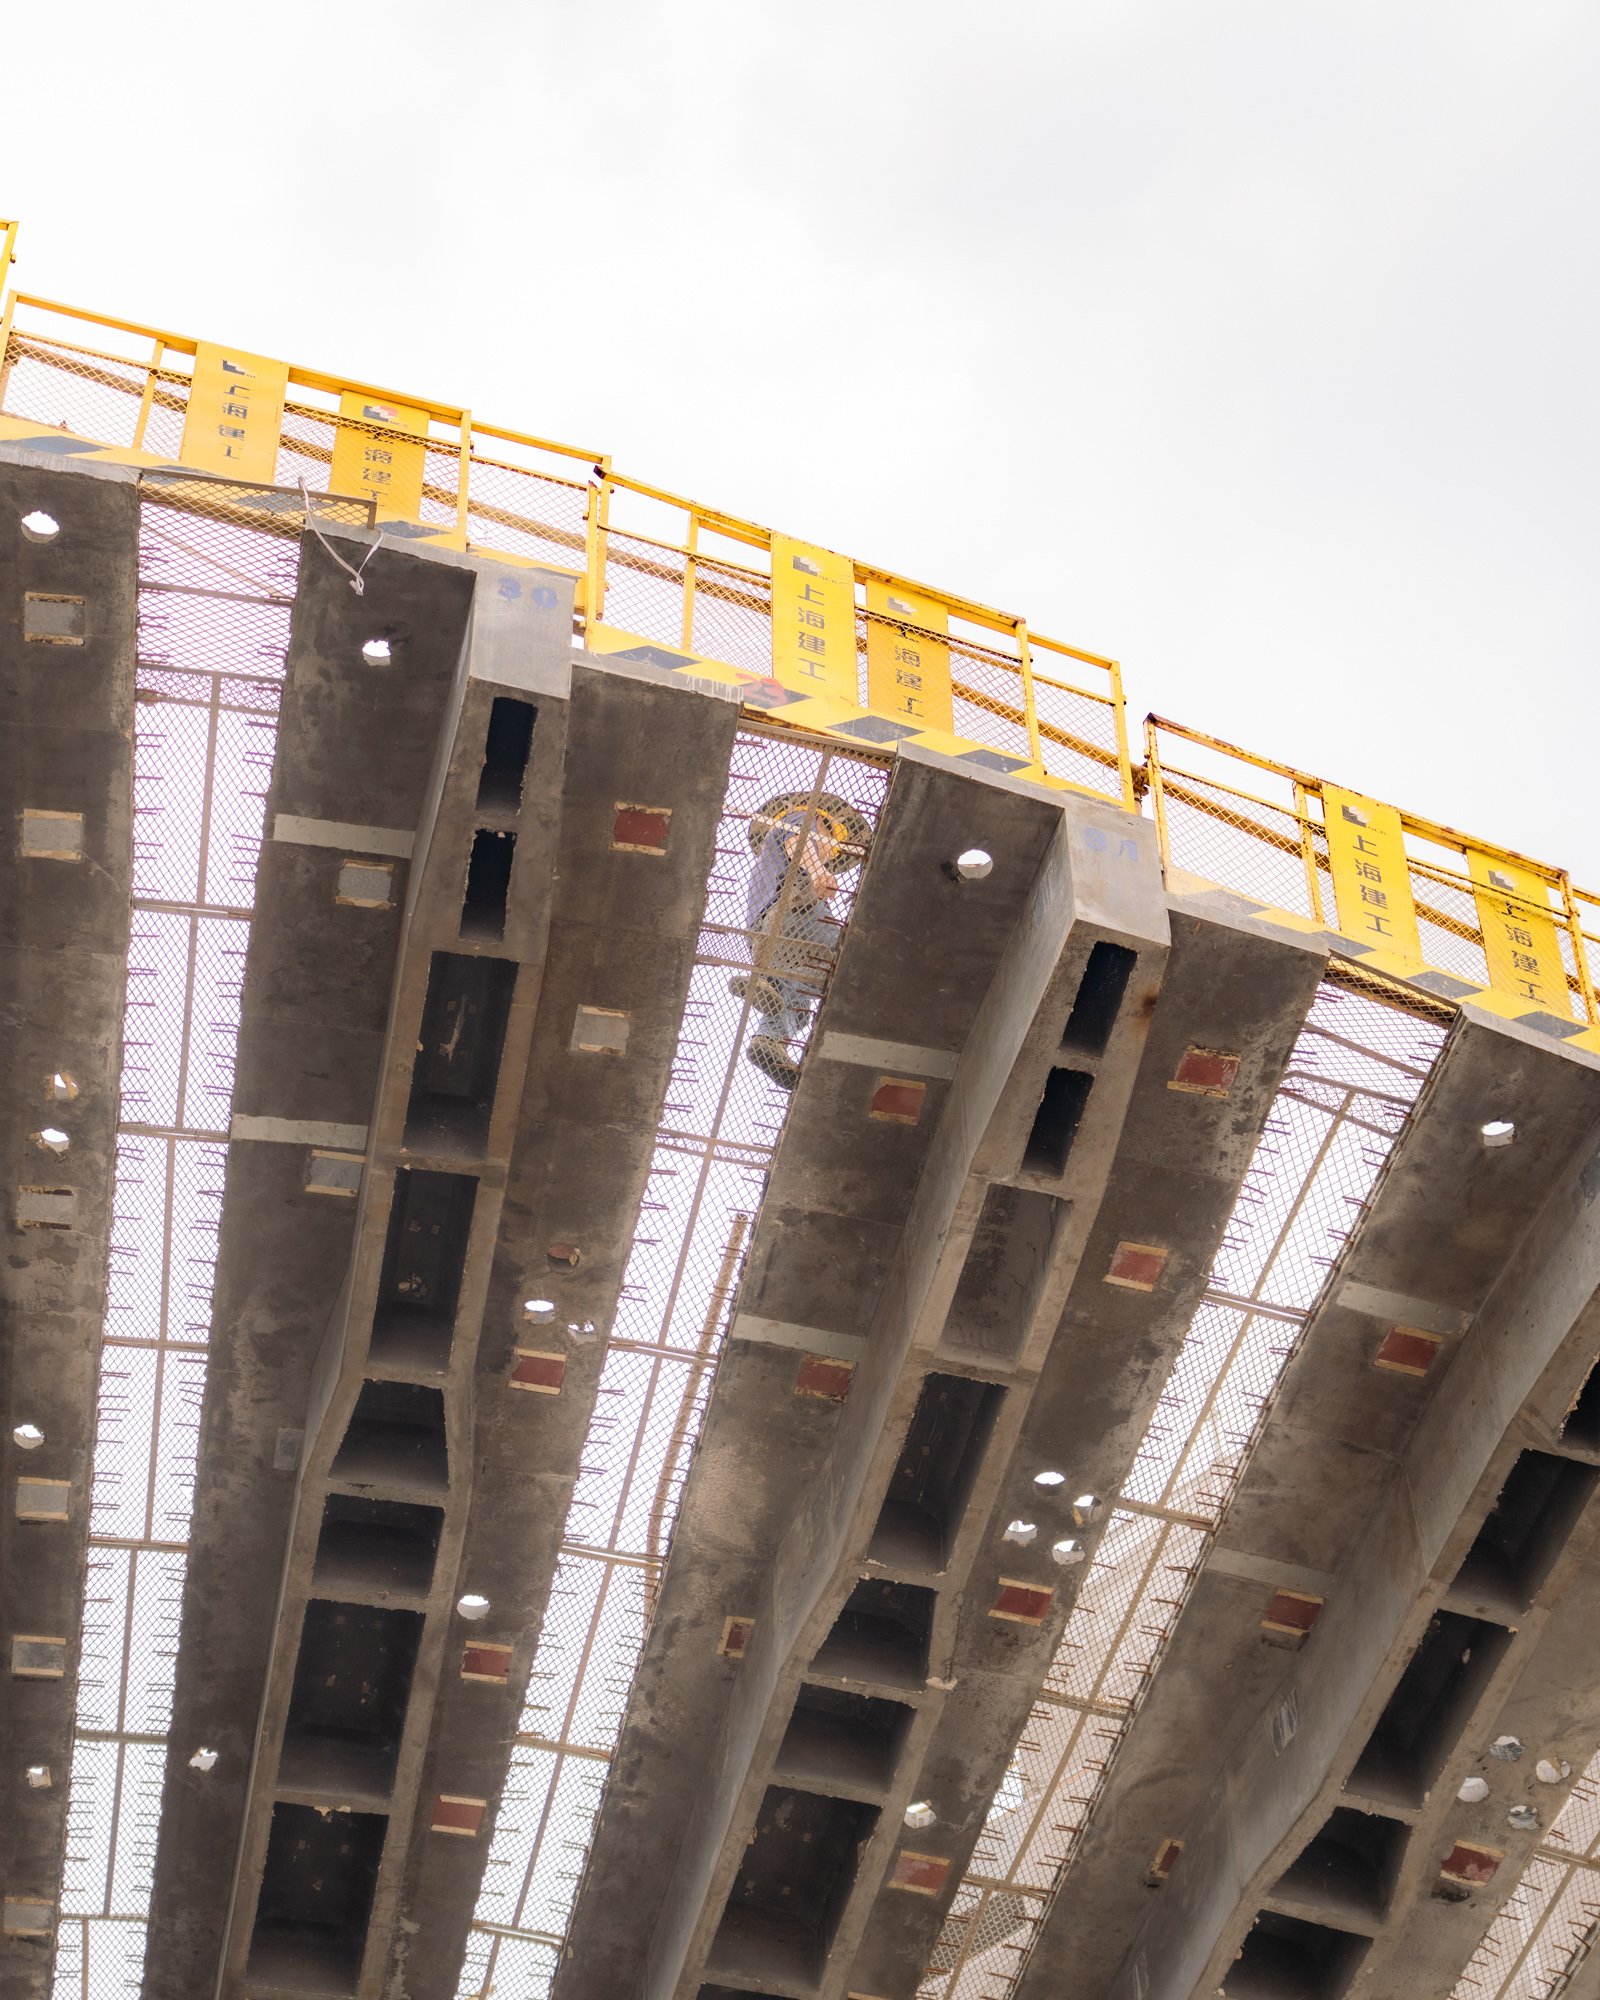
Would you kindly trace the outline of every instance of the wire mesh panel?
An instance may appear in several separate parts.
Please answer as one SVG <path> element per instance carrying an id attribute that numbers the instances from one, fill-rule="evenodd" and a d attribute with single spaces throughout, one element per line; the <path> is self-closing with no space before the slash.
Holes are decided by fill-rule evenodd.
<path id="1" fill-rule="evenodd" d="M 686 553 L 669 546 L 611 529 L 605 537 L 605 596 L 603 614 L 605 621 L 675 649 L 685 644 L 685 596 L 689 586 L 689 561 Z"/>
<path id="2" fill-rule="evenodd" d="M 1114 702 L 1034 672 L 1033 685 L 1042 761 L 1047 772 L 1095 792 L 1115 796 L 1120 788 L 1120 749 L 1117 713 Z"/>
<path id="3" fill-rule="evenodd" d="M 1304 915 L 1331 919 L 1333 911 L 1331 883 L 1324 886 L 1322 909 L 1312 910 L 1298 815 L 1289 807 L 1277 807 L 1232 790 L 1218 782 L 1162 766 L 1162 788 L 1170 858 L 1179 868 L 1269 905 Z"/>
<path id="4" fill-rule="evenodd" d="M 279 421 L 273 477 L 283 488 L 321 495 L 362 482 L 349 468 L 392 453 L 409 459 L 404 492 L 397 471 L 367 467 L 402 516 L 457 544 L 560 569 L 583 578 L 578 613 L 769 678 L 773 664 L 769 531 L 661 494 L 568 447 L 497 429 L 474 430 L 469 414 L 437 404 L 406 405 L 404 414 L 369 402 L 371 389 L 293 368 Z M 1058 672 L 1031 677 L 1024 667 L 1023 622 L 941 595 L 935 640 L 950 670 L 953 728 L 971 741 L 1099 794 L 1132 804 L 1132 776 L 1119 700 L 1102 686 L 1111 664 L 1047 639 L 1032 643 Z M 21 297 L 0 372 L 0 408 L 15 416 L 170 462 L 181 458 L 191 380 L 185 361 L 195 344 L 124 327 L 118 330 L 134 353 L 115 354 L 62 337 L 80 316 Z M 868 626 L 882 615 L 858 601 L 854 701 L 868 696 Z M 152 627 L 183 618 L 174 607 L 151 602 Z M 893 706 L 884 715 L 915 726 L 919 714 Z M 648 517 L 653 530 L 640 533 L 635 517 Z M 1081 665 L 1091 687 L 1072 684 Z M 676 541 L 653 536 L 656 522 Z"/>
<path id="5" fill-rule="evenodd" d="M 266 789 L 269 783 L 299 541 L 279 522 L 250 527 L 227 488 L 143 498 L 139 550 L 139 702 L 135 739 L 134 900 L 103 1354 L 97 1393 L 89 1551 L 68 1802 L 68 1848 L 55 1967 L 55 2000 L 122 2000 L 140 1986 L 170 1724 L 222 1201 L 240 996 Z"/>
<path id="6" fill-rule="evenodd" d="M 1039 1896 L 1026 1923 L 1006 1945 L 979 1945 L 971 1924 L 946 1928 L 918 1990 L 919 2000 L 1004 2000 L 1015 1988 L 1038 1924 L 1061 1887 L 1109 1777 L 1117 1749 L 1148 1691 L 1257 1438 L 1277 1384 L 1390 1157 L 1444 1043 L 1445 1029 L 1330 982 L 1316 995 L 1241 1187 L 1210 1280 L 1082 1581 L 1039 1697 L 995 1800 L 952 1912 L 1000 1894 Z"/>
<path id="7" fill-rule="evenodd" d="M 475 451 L 469 463 L 467 532 L 470 543 L 559 569 L 584 570 L 589 489 L 583 482 L 561 480 L 483 457 Z"/>
<path id="8" fill-rule="evenodd" d="M 1579 961 L 1579 930 L 1586 901 L 1562 872 L 1373 801 L 1367 804 L 1384 839 L 1394 841 L 1393 874 L 1385 879 L 1377 860 L 1360 860 L 1354 881 L 1347 872 L 1343 913 L 1330 857 L 1328 815 L 1335 810 L 1336 787 L 1155 716 L 1147 722 L 1147 773 L 1169 865 L 1249 898 L 1395 950 L 1390 970 L 1406 978 L 1430 970 L 1522 1002 L 1520 1010 L 1592 1025 L 1598 1020 L 1591 963 Z M 1395 893 L 1398 928 L 1386 930 L 1389 894 Z M 1363 811 L 1340 798 L 1337 813 Z M 1278 793 L 1265 798 L 1245 786 Z M 1414 911 L 1415 938 L 1406 935 Z"/>
<path id="9" fill-rule="evenodd" d="M 43 427 L 63 430 L 123 447 L 133 445 L 147 370 L 142 364 L 53 341 L 34 339 L 13 330 L 5 352 L 4 403 L 5 413 L 37 421 Z"/>
<path id="10" fill-rule="evenodd" d="M 782 1048 L 798 1063 L 831 968 L 832 952 L 765 921 L 752 886 L 783 809 L 800 815 L 776 887 L 780 914 L 798 893 L 817 810 L 856 815 L 853 826 L 875 825 L 888 779 L 882 764 L 748 731 L 737 738 L 708 881 L 698 943 L 659 1130 L 525 1700 L 508 1790 L 498 1816 L 457 1993 L 464 1997 L 512 1989 L 524 2000 L 547 1995 L 591 1842 L 610 1759 L 620 1735 L 687 1469 L 704 1416 L 737 1272 L 790 1096 L 751 1056 L 772 997 L 759 984 L 769 978 L 789 989 Z M 848 922 L 864 850 L 862 843 L 833 860 L 838 881 L 827 902 L 837 925 Z"/>
<path id="11" fill-rule="evenodd" d="M 1585 1767 L 1509 1896 L 1492 1920 L 1452 1990 L 1450 2000 L 1548 2000 L 1567 1989 L 1568 1976 L 1600 1945 L 1600 1755 L 1598 1751 Z"/>

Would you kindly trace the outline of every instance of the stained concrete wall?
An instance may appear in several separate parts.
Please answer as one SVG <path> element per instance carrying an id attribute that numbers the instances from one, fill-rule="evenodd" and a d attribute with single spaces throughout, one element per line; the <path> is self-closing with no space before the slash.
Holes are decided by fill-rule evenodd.
<path id="1" fill-rule="evenodd" d="M 61 1875 L 88 1516 L 97 1370 L 103 1322 L 129 921 L 138 502 L 130 475 L 66 473 L 28 455 L 0 449 L 0 1015 L 5 1257 L 0 1269 L 0 1401 L 5 1488 L 0 1516 L 0 1761 L 6 1809 L 0 1813 L 0 1881 L 7 1895 L 55 1902 Z M 40 2000 L 49 1989 L 50 1939 L 0 1939 L 0 1993 L 7 2000 Z M 26 858 L 22 852 L 24 810 L 82 816 L 77 860 Z M 63 1678 L 14 1678 L 12 1644 L 23 1634 L 64 1640 Z M 16 1510 L 19 1479 L 64 1483 L 65 1521 L 19 1521 Z M 18 1212 L 24 1187 L 69 1191 L 69 1214 L 61 1226 L 25 1226 Z M 30 594 L 82 600 L 44 621 L 70 627 L 71 645 L 27 638 Z M 53 540 L 31 541 L 20 518 L 38 509 L 60 524 Z M 71 1145 L 62 1156 L 42 1149 L 33 1136 L 46 1126 L 66 1131 Z M 24 1453 L 11 1440 L 14 1426 L 35 1423 L 46 1441 Z M 50 1767 L 50 1789 L 28 1789 L 22 1772 L 36 1762 Z M 49 1084 L 56 1071 L 71 1077 L 77 1095 L 58 1102 Z"/>
<path id="2" fill-rule="evenodd" d="M 368 853 L 359 840 L 329 846 L 273 837 L 278 818 L 414 833 L 424 818 L 444 715 L 459 673 L 474 583 L 471 570 L 381 550 L 368 563 L 363 597 L 309 535 L 302 552 L 241 1014 L 233 1109 L 257 1117 L 366 1128 L 373 1114 L 408 889 L 408 861 L 382 852 L 367 857 L 393 864 L 392 907 L 372 910 L 338 902 L 339 867 Z M 298 1478 L 314 1360 L 345 1283 L 355 1220 L 355 1200 L 306 1190 L 309 1144 L 241 1138 L 231 1145 L 214 1298 L 210 1378 L 200 1437 L 196 1500 L 146 1970 L 150 2000 L 207 1992 L 215 1983 Z M 391 641 L 393 665 L 374 670 L 360 651 L 380 626 Z M 186 1758 L 202 1743 L 220 1752 L 211 1773 L 191 1771 Z"/>
<path id="3" fill-rule="evenodd" d="M 1506 1878 L 1488 1894 L 1436 1896 L 1439 1866 L 1453 1839 L 1483 1837 L 1485 1819 L 1454 1803 L 1461 1775 L 1482 1762 L 1503 1701 L 1528 1729 L 1538 1672 L 1560 1674 L 1560 1638 L 1536 1670 L 1537 1630 L 1585 1597 L 1590 1532 L 1581 1527 L 1491 1681 L 1462 1715 L 1426 1798 L 1405 1803 L 1349 1773 L 1435 1609 L 1460 1602 L 1448 1585 L 1523 1442 L 1550 1446 L 1594 1356 L 1592 1247 L 1585 1247 L 1581 1178 L 1600 1104 L 1594 1067 L 1478 1020 L 1458 1027 L 1282 1383 L 1272 1414 L 1150 1698 L 1137 1720 L 1022 1984 L 1023 1997 L 1048 1994 L 1068 1965 L 1106 1992 L 1210 1993 L 1228 1971 L 1261 1906 L 1306 1918 L 1309 1906 L 1274 1885 L 1340 1804 L 1389 1816 L 1401 1829 L 1404 1860 L 1383 1918 L 1338 1917 L 1350 1933 L 1372 1937 L 1355 1990 L 1397 1994 L 1452 1980 L 1520 1864 L 1497 1799 Z M 1258 1620 L 1274 1577 L 1294 1588 L 1297 1577 L 1328 1600 L 1302 1653 L 1266 1660 Z M 1373 1355 L 1391 1319 L 1445 1333 L 1441 1359 L 1420 1379 L 1374 1368 Z M 1579 1682 L 1544 1711 L 1543 1735 L 1590 1728 L 1590 1701 Z M 1186 1841 L 1173 1877 L 1153 1895 L 1142 1880 L 1159 1841 Z M 1477 1126 L 1500 1109 L 1516 1115 L 1513 1147 L 1485 1149 Z M 1271 1718 L 1292 1689 L 1296 1722 L 1291 1742 L 1275 1746 Z M 1533 1678 L 1520 1708 L 1511 1692 L 1523 1673 Z"/>

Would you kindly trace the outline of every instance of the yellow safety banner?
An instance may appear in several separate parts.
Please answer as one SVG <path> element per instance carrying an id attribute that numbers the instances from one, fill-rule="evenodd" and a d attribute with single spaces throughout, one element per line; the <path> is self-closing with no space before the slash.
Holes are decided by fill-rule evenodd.
<path id="1" fill-rule="evenodd" d="M 275 483 L 282 418 L 288 383 L 288 364 L 202 341 L 197 347 L 180 450 L 180 462 L 202 470 L 231 474 L 245 481 Z"/>
<path id="2" fill-rule="evenodd" d="M 854 704 L 859 700 L 853 566 L 848 558 L 775 534 L 771 540 L 773 674 L 780 684 L 815 694 L 827 694 Z"/>
<path id="3" fill-rule="evenodd" d="M 1562 1019 L 1572 1018 L 1566 973 L 1546 886 L 1537 876 L 1500 857 L 1468 849 L 1467 856 L 1483 938 L 1491 987 L 1517 998 L 1535 1003 Z"/>
<path id="4" fill-rule="evenodd" d="M 425 463 L 425 440 L 430 422 L 426 411 L 347 390 L 341 393 L 338 429 L 333 450 L 330 483 L 333 492 L 368 497 L 375 503 L 376 518 L 415 521 L 420 515 Z"/>
<path id="5" fill-rule="evenodd" d="M 1406 858 L 1402 822 L 1395 809 L 1332 785 L 1322 786 L 1323 811 L 1341 932 L 1421 965 L 1421 944 Z"/>
<path id="6" fill-rule="evenodd" d="M 938 636 L 949 632 L 946 607 L 899 584 L 866 581 L 868 707 L 875 712 L 905 721 L 912 726 L 953 732 L 954 722 L 949 648 Z"/>

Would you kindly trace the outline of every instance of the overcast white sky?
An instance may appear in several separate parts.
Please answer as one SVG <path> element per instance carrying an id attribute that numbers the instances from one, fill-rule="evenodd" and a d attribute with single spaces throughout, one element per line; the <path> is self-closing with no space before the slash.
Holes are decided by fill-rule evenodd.
<path id="1" fill-rule="evenodd" d="M 295 1 L 256 10 L 71 5 L 15 11 L 7 24 L 0 203 L 24 221 L 18 282 L 28 289 L 469 405 L 487 418 L 611 452 L 621 470 L 1027 616 L 1036 628 L 1121 658 L 1135 714 L 1151 707 L 1559 863 L 1600 890 L 1600 842 L 1590 809 L 1597 524 L 1595 453 L 1600 5 L 1586 0 L 1076 0 L 957 7 L 944 0 L 799 0 L 352 6 Z"/>

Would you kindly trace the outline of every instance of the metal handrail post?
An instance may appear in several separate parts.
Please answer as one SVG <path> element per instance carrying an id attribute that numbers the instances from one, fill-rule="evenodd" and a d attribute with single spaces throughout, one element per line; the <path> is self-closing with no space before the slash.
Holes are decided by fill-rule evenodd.
<path id="1" fill-rule="evenodd" d="M 1111 682 L 1115 738 L 1120 780 L 1124 806 L 1130 813 L 1139 811 L 1138 790 L 1135 780 L 1127 729 L 1126 708 L 1120 661 L 1112 660 L 1107 669 Z"/>
<path id="2" fill-rule="evenodd" d="M 470 493 L 470 471 L 472 438 L 471 411 L 463 410 L 459 418 L 458 441 L 458 468 L 457 529 L 463 547 L 467 545 Z"/>
<path id="3" fill-rule="evenodd" d="M 1031 651 L 1029 643 L 1026 622 L 1018 619 L 1014 628 L 1019 649 L 1020 665 L 1024 699 L 1024 715 L 1029 747 L 1030 760 L 1037 766 L 1044 769 L 1031 662 Z"/>
<path id="4" fill-rule="evenodd" d="M 159 373 L 165 352 L 165 344 L 159 335 L 153 337 L 151 357 L 146 369 L 146 378 L 132 440 L 132 448 L 136 450 L 142 449 Z"/>
<path id="5" fill-rule="evenodd" d="M 585 515 L 586 562 L 585 577 L 585 615 L 587 621 L 598 622 L 603 618 L 606 586 L 606 540 L 609 530 L 609 503 L 611 491 L 611 462 L 608 456 L 595 461 L 593 471 L 601 476 L 597 479 L 591 478 Z"/>
<path id="6" fill-rule="evenodd" d="M 1320 880 L 1316 854 L 1311 835 L 1311 822 L 1309 812 L 1309 795 L 1303 783 L 1296 779 L 1293 785 L 1294 806 L 1298 824 L 1302 858 L 1305 871 L 1311 917 L 1320 924 L 1327 922 L 1321 900 Z"/>
<path id="7" fill-rule="evenodd" d="M 1156 719 L 1151 716 L 1146 718 L 1146 774 L 1165 877 L 1171 866 L 1170 838 L 1158 751 Z"/>
<path id="8" fill-rule="evenodd" d="M 1600 1011 L 1597 1006 L 1592 974 L 1587 958 L 1586 943 L 1581 926 L 1581 917 L 1572 888 L 1569 874 L 1564 869 L 1558 877 L 1564 915 L 1572 945 L 1577 979 L 1586 1019 L 1590 1025 L 1600 1024 Z"/>
<path id="9" fill-rule="evenodd" d="M 681 631 L 682 650 L 689 653 L 694 652 L 694 600 L 696 576 L 699 520 L 692 511 L 689 516 L 684 554 L 683 607 Z"/>

